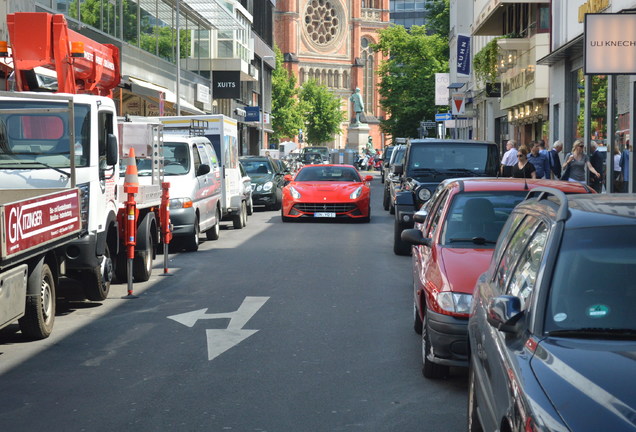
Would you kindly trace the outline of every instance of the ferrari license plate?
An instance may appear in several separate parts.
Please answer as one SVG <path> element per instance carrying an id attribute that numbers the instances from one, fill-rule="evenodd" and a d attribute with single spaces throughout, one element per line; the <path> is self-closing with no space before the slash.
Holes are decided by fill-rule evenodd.
<path id="1" fill-rule="evenodd" d="M 315 214 L 314 212 L 314 217 L 321 218 L 334 218 L 336 217 L 336 213 L 334 212 L 316 212 Z"/>

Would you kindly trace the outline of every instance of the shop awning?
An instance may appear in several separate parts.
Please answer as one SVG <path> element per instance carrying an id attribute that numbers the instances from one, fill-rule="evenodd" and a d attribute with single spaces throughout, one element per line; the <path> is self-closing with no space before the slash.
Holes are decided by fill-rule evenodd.
<path id="1" fill-rule="evenodd" d="M 546 56 L 538 60 L 536 64 L 550 66 L 558 62 L 568 58 L 574 58 L 582 56 L 584 51 L 584 46 L 583 35 L 580 35 L 563 45 Z"/>
<path id="2" fill-rule="evenodd" d="M 163 93 L 163 100 L 168 103 L 176 104 L 177 99 L 175 93 L 168 89 L 149 82 L 132 77 L 128 77 L 132 92 L 140 96 L 149 98 L 158 103 L 160 99 L 160 94 Z M 180 99 L 180 109 L 190 114 L 206 114 L 206 113 L 190 103 L 181 98 Z"/>

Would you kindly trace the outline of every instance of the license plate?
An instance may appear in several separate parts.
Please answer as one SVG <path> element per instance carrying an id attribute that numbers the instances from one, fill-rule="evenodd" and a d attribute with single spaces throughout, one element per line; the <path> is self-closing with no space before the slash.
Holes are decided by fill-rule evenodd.
<path id="1" fill-rule="evenodd" d="M 315 214 L 314 212 L 314 217 L 327 218 L 334 218 L 336 217 L 336 213 L 332 212 L 316 212 Z"/>

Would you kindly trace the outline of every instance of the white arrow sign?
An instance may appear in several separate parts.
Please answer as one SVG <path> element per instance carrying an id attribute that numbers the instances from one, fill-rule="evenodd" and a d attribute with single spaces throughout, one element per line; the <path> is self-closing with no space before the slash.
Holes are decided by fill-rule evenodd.
<path id="1" fill-rule="evenodd" d="M 242 330 L 242 328 L 251 318 L 265 303 L 270 297 L 246 297 L 239 308 L 235 312 L 206 314 L 207 309 L 202 309 L 177 315 L 167 317 L 188 327 L 193 327 L 199 319 L 230 319 L 227 329 L 207 329 L 208 360 L 212 360 L 221 354 L 244 340 L 259 330 Z"/>

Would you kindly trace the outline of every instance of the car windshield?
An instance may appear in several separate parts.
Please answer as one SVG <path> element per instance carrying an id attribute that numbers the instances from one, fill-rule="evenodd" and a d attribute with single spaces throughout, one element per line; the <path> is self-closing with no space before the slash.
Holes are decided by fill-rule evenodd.
<path id="1" fill-rule="evenodd" d="M 329 157 L 329 149 L 326 147 L 305 147 L 307 148 L 303 149 L 303 153 L 317 153 L 319 154 L 326 159 Z"/>
<path id="2" fill-rule="evenodd" d="M 254 174 L 258 175 L 259 174 L 273 174 L 273 168 L 268 160 L 264 159 L 260 160 L 256 159 L 257 160 L 247 160 L 245 159 L 241 161 L 248 175 Z"/>
<path id="3" fill-rule="evenodd" d="M 546 310 L 545 330 L 549 332 L 598 329 L 607 330 L 604 336 L 614 330 L 622 331 L 627 330 L 636 331 L 636 287 L 633 283 L 636 279 L 636 226 L 613 226 L 575 229 L 565 231 L 552 279 Z"/>
<path id="4" fill-rule="evenodd" d="M 188 173 L 190 170 L 190 161 L 188 144 L 179 142 L 164 142 L 164 172 L 166 176 L 177 175 L 182 175 Z"/>
<path id="5" fill-rule="evenodd" d="M 318 153 L 305 153 L 303 156 L 303 162 L 307 164 L 317 163 L 318 164 L 322 163 L 323 159 L 323 157 Z"/>
<path id="6" fill-rule="evenodd" d="M 405 152 L 405 147 L 401 147 L 396 150 L 395 151 L 391 158 L 391 164 L 395 164 L 399 165 L 403 164 Z"/>
<path id="7" fill-rule="evenodd" d="M 300 170 L 295 179 L 296 182 L 330 181 L 347 182 L 360 182 L 361 180 L 357 172 L 354 168 L 345 167 L 323 166 L 325 167 L 314 166 L 310 167 L 305 167 Z"/>
<path id="8" fill-rule="evenodd" d="M 473 176 L 496 175 L 497 161 L 496 147 L 485 144 L 481 145 L 472 143 L 428 143 L 422 144 L 412 145 L 409 156 L 409 163 L 408 172 L 417 175 L 418 171 L 434 170 L 437 172 L 443 172 L 452 171 L 461 174 L 460 176 Z"/>
<path id="9" fill-rule="evenodd" d="M 460 247 L 473 248 L 475 244 L 482 245 L 488 247 L 494 247 L 501 230 L 513 208 L 526 197 L 528 191 L 508 191 L 490 192 L 475 192 L 459 193 L 454 197 L 442 231 L 441 244 L 453 247 Z"/>

